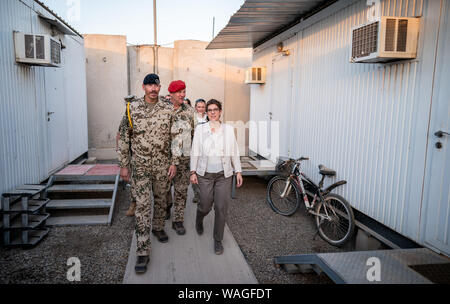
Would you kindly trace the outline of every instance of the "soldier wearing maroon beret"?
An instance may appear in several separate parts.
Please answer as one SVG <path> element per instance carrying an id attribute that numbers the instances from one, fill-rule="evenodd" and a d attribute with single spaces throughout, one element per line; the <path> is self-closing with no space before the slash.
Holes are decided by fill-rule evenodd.
<path id="1" fill-rule="evenodd" d="M 182 80 L 172 82 L 169 86 L 169 91 L 171 96 L 170 100 L 173 104 L 175 112 L 175 118 L 174 125 L 172 129 L 173 135 L 177 137 L 178 141 L 173 143 L 172 148 L 172 153 L 181 159 L 177 169 L 177 173 L 173 181 L 174 190 L 175 196 L 173 201 L 171 190 L 167 194 L 167 199 L 166 220 L 170 219 L 172 205 L 174 208 L 172 226 L 178 235 L 184 235 L 186 232 L 184 226 L 184 214 L 186 203 L 188 190 L 190 183 L 189 175 L 190 171 L 190 157 L 191 145 L 193 136 L 197 122 L 194 109 L 183 102 L 186 96 L 186 85 Z"/>

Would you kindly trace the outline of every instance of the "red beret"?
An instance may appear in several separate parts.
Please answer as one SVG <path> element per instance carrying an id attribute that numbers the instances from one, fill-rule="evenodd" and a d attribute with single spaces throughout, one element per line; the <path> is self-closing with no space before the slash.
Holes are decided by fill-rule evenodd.
<path id="1" fill-rule="evenodd" d="M 169 86 L 168 91 L 171 93 L 175 93 L 182 90 L 186 89 L 186 85 L 183 81 L 179 80 L 177 81 L 173 81 Z"/>

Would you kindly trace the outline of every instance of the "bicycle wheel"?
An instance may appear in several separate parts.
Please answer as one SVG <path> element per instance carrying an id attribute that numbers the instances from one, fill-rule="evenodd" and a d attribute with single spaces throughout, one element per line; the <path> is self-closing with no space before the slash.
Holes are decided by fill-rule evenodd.
<path id="1" fill-rule="evenodd" d="M 290 177 L 276 176 L 269 182 L 267 190 L 267 201 L 270 207 L 277 213 L 284 216 L 290 216 L 296 212 L 299 206 L 299 197 L 300 197 L 298 189 L 291 179 L 290 181 L 291 189 L 289 194 L 286 197 L 282 198 L 281 195 L 285 189 L 287 181 Z"/>
<path id="2" fill-rule="evenodd" d="M 329 194 L 324 197 L 324 201 L 317 204 L 316 213 L 324 216 L 328 215 L 331 219 L 320 218 L 321 216 L 316 215 L 316 224 L 321 238 L 333 246 L 340 247 L 344 245 L 353 235 L 355 223 L 353 211 L 349 203 L 341 196 L 334 194 Z"/>

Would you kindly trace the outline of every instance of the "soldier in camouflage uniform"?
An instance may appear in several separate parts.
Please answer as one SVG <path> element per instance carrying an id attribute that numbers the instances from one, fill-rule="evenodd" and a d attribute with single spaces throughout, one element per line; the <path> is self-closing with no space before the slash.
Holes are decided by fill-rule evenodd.
<path id="1" fill-rule="evenodd" d="M 174 106 L 175 112 L 175 122 L 172 130 L 173 136 L 178 139 L 173 143 L 172 152 L 181 157 L 177 170 L 177 174 L 173 181 L 175 195 L 173 204 L 174 206 L 172 227 L 178 235 L 184 235 L 186 231 L 183 225 L 184 221 L 184 213 L 186 205 L 187 195 L 190 182 L 189 176 L 190 172 L 190 155 L 192 140 L 197 122 L 194 109 L 183 102 L 186 96 L 186 86 L 184 82 L 180 81 L 175 81 L 170 84 L 169 89 L 171 100 Z M 166 219 L 170 219 L 170 213 L 172 205 L 172 194 L 170 190 L 167 194 L 167 200 L 168 204 L 166 212 Z"/>
<path id="2" fill-rule="evenodd" d="M 143 88 L 145 92 L 144 97 L 127 104 L 127 110 L 124 116 L 119 130 L 120 134 L 118 156 L 121 169 L 121 176 L 125 181 L 129 180 L 130 173 L 128 168 L 133 167 L 133 187 L 135 192 L 137 205 L 135 214 L 136 222 L 135 231 L 137 239 L 137 260 L 135 268 L 137 273 L 145 273 L 151 250 L 150 229 L 161 242 L 167 242 L 168 238 L 164 230 L 165 208 L 165 199 L 170 186 L 170 181 L 176 174 L 176 167 L 179 163 L 179 157 L 171 153 L 171 147 L 174 135 L 171 131 L 174 120 L 173 105 L 159 98 L 160 84 L 158 75 L 150 74 L 144 80 Z M 155 206 L 153 208 L 150 197 L 151 189 L 153 189 Z M 154 209 L 153 226 L 152 230 L 152 208 Z M 130 150 L 131 143 L 132 154 Z"/>

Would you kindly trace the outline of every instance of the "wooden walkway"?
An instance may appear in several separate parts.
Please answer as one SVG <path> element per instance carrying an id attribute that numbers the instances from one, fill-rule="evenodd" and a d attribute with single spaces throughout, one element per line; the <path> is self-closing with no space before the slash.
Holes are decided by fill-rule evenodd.
<path id="1" fill-rule="evenodd" d="M 142 275 L 137 275 L 134 270 L 136 258 L 136 238 L 134 233 L 127 266 L 123 282 L 125 284 L 258 284 L 253 272 L 246 261 L 228 226 L 226 226 L 223 243 L 224 249 L 224 254 L 220 256 L 215 255 L 213 247 L 213 233 L 214 209 L 204 220 L 204 234 L 200 237 L 195 230 L 195 217 L 197 205 L 192 203 L 192 193 L 190 189 L 185 214 L 185 226 L 187 234 L 179 237 L 171 227 L 171 220 L 167 221 L 165 230 L 169 236 L 169 242 L 165 244 L 159 243 L 152 234 L 152 251 L 147 272 Z"/>

